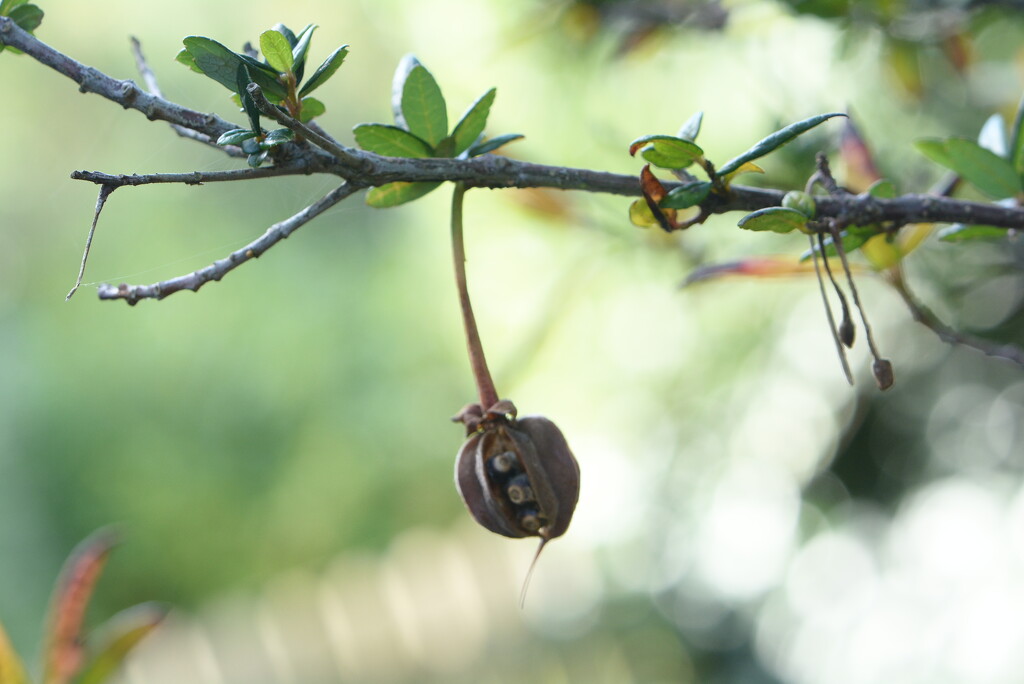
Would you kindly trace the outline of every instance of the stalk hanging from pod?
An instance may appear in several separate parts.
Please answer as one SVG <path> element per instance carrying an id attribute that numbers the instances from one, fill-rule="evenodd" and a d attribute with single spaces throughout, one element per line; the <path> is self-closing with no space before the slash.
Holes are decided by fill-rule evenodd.
<path id="1" fill-rule="evenodd" d="M 456 458 L 455 479 L 458 490 L 470 513 L 479 524 L 496 534 L 516 538 L 535 536 L 541 538 L 533 564 L 547 542 L 566 532 L 577 502 L 579 491 L 579 467 L 561 431 L 553 422 L 542 416 L 519 417 L 512 401 L 499 399 L 487 366 L 469 297 L 466 278 L 462 220 L 465 185 L 457 182 L 452 201 L 452 237 L 455 272 L 470 361 L 480 398 L 480 403 L 466 405 L 452 420 L 465 424 L 467 438 Z M 525 595 L 528 573 L 523 589 Z"/>

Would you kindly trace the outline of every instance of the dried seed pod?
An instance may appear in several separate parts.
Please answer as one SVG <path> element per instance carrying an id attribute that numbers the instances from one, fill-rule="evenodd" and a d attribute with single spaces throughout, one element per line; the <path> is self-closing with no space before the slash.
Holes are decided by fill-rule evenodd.
<path id="1" fill-rule="evenodd" d="M 537 536 L 544 541 L 563 535 L 568 527 L 578 499 L 579 489 L 579 467 L 558 427 L 548 419 L 536 415 L 516 419 L 514 406 L 507 402 L 500 402 L 486 412 L 464 412 L 455 419 L 475 426 L 457 456 L 455 475 L 457 487 L 468 509 L 478 523 L 495 533 L 514 538 Z"/>

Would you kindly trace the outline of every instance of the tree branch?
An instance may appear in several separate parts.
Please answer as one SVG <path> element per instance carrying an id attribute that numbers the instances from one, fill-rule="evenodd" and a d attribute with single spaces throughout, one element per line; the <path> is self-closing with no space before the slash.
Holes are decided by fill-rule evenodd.
<path id="1" fill-rule="evenodd" d="M 238 250 L 206 267 L 192 273 L 149 285 L 136 285 L 122 284 L 118 286 L 103 284 L 98 287 L 99 298 L 105 300 L 122 299 L 133 305 L 144 298 L 160 299 L 182 290 L 196 291 L 207 282 L 218 281 L 225 275 L 247 261 L 257 258 L 280 241 L 288 237 L 299 228 L 363 187 L 357 183 L 345 182 L 319 200 L 292 216 L 272 226 L 260 237 Z"/>
<path id="2" fill-rule="evenodd" d="M 308 175 L 313 172 L 308 166 L 272 166 L 270 167 L 233 169 L 225 171 L 174 173 L 136 174 L 127 175 L 88 171 L 75 171 L 70 174 L 70 179 L 83 180 L 108 187 L 137 186 L 152 184 L 179 183 L 189 185 L 200 185 L 204 183 L 248 180 L 289 175 Z"/>

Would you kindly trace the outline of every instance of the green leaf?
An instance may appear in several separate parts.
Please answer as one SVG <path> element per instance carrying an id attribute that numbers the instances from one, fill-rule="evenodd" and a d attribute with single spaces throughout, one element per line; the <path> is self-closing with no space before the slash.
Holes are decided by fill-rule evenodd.
<path id="1" fill-rule="evenodd" d="M 1021 181 L 1010 162 L 1000 157 L 970 140 L 959 138 L 951 138 L 946 141 L 946 149 L 952 170 L 983 192 L 995 198 L 1014 197 L 1021 189 Z"/>
<path id="2" fill-rule="evenodd" d="M 267 151 L 263 150 L 248 155 L 247 160 L 248 165 L 253 168 L 258 168 L 269 156 Z"/>
<path id="3" fill-rule="evenodd" d="M 402 99 L 406 80 L 409 74 L 415 67 L 420 66 L 419 62 L 413 54 L 407 54 L 400 60 L 393 77 L 391 99 L 392 112 L 396 125 L 408 129 L 402 110 Z"/>
<path id="4" fill-rule="evenodd" d="M 0 16 L 9 16 L 9 13 L 15 8 L 28 2 L 28 0 L 2 0 L 0 3 Z"/>
<path id="5" fill-rule="evenodd" d="M 300 115 L 300 119 L 303 123 L 307 123 L 314 118 L 325 113 L 326 109 L 324 103 L 317 99 L 312 97 L 305 97 L 301 99 L 302 107 Z"/>
<path id="6" fill-rule="evenodd" d="M 704 152 L 698 145 L 690 140 L 664 135 L 653 135 L 638 139 L 648 143 L 640 152 L 644 159 L 661 168 L 672 169 L 684 169 L 703 157 Z M 630 147 L 631 151 L 636 149 L 638 141 L 634 141 Z"/>
<path id="7" fill-rule="evenodd" d="M 192 56 L 194 62 L 203 73 L 233 92 L 237 92 L 237 73 L 241 60 L 240 56 L 218 42 L 208 38 L 199 36 L 188 36 L 183 41 L 185 48 Z"/>
<path id="8" fill-rule="evenodd" d="M 886 179 L 878 179 L 866 190 L 867 194 L 873 197 L 883 199 L 893 199 L 897 196 L 896 187 L 892 182 Z"/>
<path id="9" fill-rule="evenodd" d="M 433 156 L 433 150 L 426 142 L 413 134 L 399 127 L 381 124 L 360 124 L 353 129 L 356 141 L 363 149 L 386 156 L 416 158 L 424 158 Z"/>
<path id="10" fill-rule="evenodd" d="M 719 176 L 724 176 L 738 169 L 745 163 L 766 155 L 799 136 L 831 118 L 848 115 L 841 113 L 827 113 L 808 118 L 785 127 L 761 140 L 745 152 L 726 163 L 718 171 Z"/>
<path id="11" fill-rule="evenodd" d="M 244 54 L 237 54 L 238 58 L 245 63 L 253 80 L 260 86 L 264 94 L 271 102 L 278 103 L 287 97 L 288 91 L 282 83 L 276 70 L 261 61 Z"/>
<path id="12" fill-rule="evenodd" d="M 273 28 L 285 37 L 289 44 L 290 48 L 293 48 L 297 43 L 299 41 L 292 30 L 282 23 L 278 23 Z"/>
<path id="13" fill-rule="evenodd" d="M 292 48 L 293 64 L 293 71 L 296 77 L 297 82 L 301 82 L 303 76 L 306 59 L 312 35 L 317 27 L 315 24 L 308 24 L 299 35 L 298 33 L 296 45 Z"/>
<path id="14" fill-rule="evenodd" d="M 1022 97 L 1017 110 L 1010 134 L 1011 138 L 1009 151 L 1010 159 L 1017 174 L 1023 186 L 1024 184 L 1024 97 Z"/>
<path id="15" fill-rule="evenodd" d="M 28 32 L 31 33 L 40 25 L 44 16 L 43 10 L 37 6 L 32 4 L 22 4 L 9 11 L 8 15 L 19 27 Z"/>
<path id="16" fill-rule="evenodd" d="M 27 674 L 19 657 L 15 652 L 1 623 L 0 625 L 0 683 L 7 684 L 30 684 Z"/>
<path id="17" fill-rule="evenodd" d="M 768 207 L 751 213 L 743 217 L 738 223 L 739 227 L 747 230 L 760 231 L 769 231 L 779 233 L 786 233 L 796 230 L 803 230 L 807 224 L 808 218 L 805 214 L 797 210 L 783 207 Z"/>
<path id="18" fill-rule="evenodd" d="M 694 181 L 672 189 L 659 204 L 662 208 L 668 208 L 683 209 L 698 205 L 705 200 L 710 192 L 712 184 L 706 181 Z"/>
<path id="19" fill-rule="evenodd" d="M 233 129 L 222 134 L 216 141 L 216 145 L 239 145 L 245 140 L 256 137 L 257 133 L 249 129 Z"/>
<path id="20" fill-rule="evenodd" d="M 447 134 L 448 126 L 445 100 L 437 83 L 428 70 L 421 65 L 417 65 L 409 73 L 404 82 L 401 100 L 401 112 L 407 129 L 433 146 L 438 144 Z"/>
<path id="21" fill-rule="evenodd" d="M 872 237 L 878 234 L 877 230 L 870 227 L 852 226 L 841 233 L 841 240 L 844 251 L 848 254 L 858 249 Z M 830 258 L 838 256 L 838 251 L 836 250 L 831 237 L 826 237 L 824 241 L 826 246 L 825 255 Z M 800 262 L 805 261 L 811 258 L 812 250 L 807 250 L 800 256 Z M 816 245 L 812 252 L 821 253 Z"/>
<path id="22" fill-rule="evenodd" d="M 258 133 L 262 130 L 260 124 L 260 113 L 254 101 L 247 88 L 248 84 L 253 81 L 249 70 L 244 62 L 240 62 L 237 71 L 237 89 L 243 109 L 247 115 L 252 130 Z"/>
<path id="23" fill-rule="evenodd" d="M 184 48 L 179 51 L 175 58 L 176 61 L 188 67 L 194 72 L 202 74 L 203 72 L 201 68 L 197 65 L 193 56 L 187 49 Z"/>
<path id="24" fill-rule="evenodd" d="M 914 141 L 915 148 L 929 159 L 939 164 L 948 168 L 952 168 L 952 163 L 947 151 L 945 141 L 937 138 L 926 138 Z"/>
<path id="25" fill-rule="evenodd" d="M 489 153 L 494 151 L 508 143 L 525 137 L 521 134 L 504 134 L 489 139 L 470 147 L 467 152 L 469 157 L 474 157 Z"/>
<path id="26" fill-rule="evenodd" d="M 1007 229 L 991 226 L 977 225 L 954 224 L 940 230 L 937 234 L 939 239 L 945 242 L 959 242 L 983 239 L 1005 239 L 1007 236 Z"/>
<path id="27" fill-rule="evenodd" d="M 478 138 L 484 130 L 488 116 L 496 95 L 496 89 L 492 88 L 481 96 L 468 108 L 454 128 L 451 136 L 454 142 L 454 147 L 450 156 L 456 156 L 469 148 Z"/>
<path id="28" fill-rule="evenodd" d="M 366 199 L 367 204 L 376 208 L 385 208 L 395 206 L 415 200 L 427 194 L 439 186 L 441 182 L 395 182 L 372 188 L 367 192 Z"/>
<path id="29" fill-rule="evenodd" d="M 77 681 L 77 684 L 101 684 L 109 680 L 118 669 L 132 649 L 144 638 L 160 625 L 168 611 L 165 607 L 156 604 L 149 603 L 138 605 L 123 611 L 114 617 L 99 630 L 98 645 Z M 0 679 L 5 684 L 7 680 Z"/>
<path id="30" fill-rule="evenodd" d="M 259 38 L 260 48 L 269 65 L 278 71 L 284 73 L 291 72 L 294 62 L 292 47 L 286 37 L 276 30 L 272 29 L 262 33 Z"/>
<path id="31" fill-rule="evenodd" d="M 281 128 L 269 132 L 259 146 L 265 150 L 294 140 L 294 133 L 291 129 Z"/>
<path id="32" fill-rule="evenodd" d="M 695 141 L 699 133 L 701 127 L 703 115 L 703 111 L 698 111 L 687 120 L 679 130 L 678 137 L 686 140 Z"/>
<path id="33" fill-rule="evenodd" d="M 335 73 L 342 64 L 348 53 L 348 45 L 343 45 L 334 51 L 316 70 L 309 79 L 302 87 L 299 92 L 300 96 L 307 95 L 324 83 Z"/>

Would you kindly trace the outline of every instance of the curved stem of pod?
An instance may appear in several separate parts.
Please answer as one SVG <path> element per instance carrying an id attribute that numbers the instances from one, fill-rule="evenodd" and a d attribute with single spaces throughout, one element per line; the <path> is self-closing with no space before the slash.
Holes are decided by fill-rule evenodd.
<path id="1" fill-rule="evenodd" d="M 470 362 L 477 386 L 481 405 L 484 411 L 497 403 L 498 397 L 492 378 L 488 369 L 471 304 L 468 291 L 465 264 L 465 253 L 463 235 L 463 201 L 466 190 L 465 184 L 460 182 L 455 184 L 451 212 L 451 230 L 453 254 L 456 281 L 465 331 Z"/>

